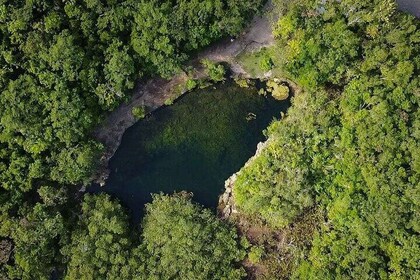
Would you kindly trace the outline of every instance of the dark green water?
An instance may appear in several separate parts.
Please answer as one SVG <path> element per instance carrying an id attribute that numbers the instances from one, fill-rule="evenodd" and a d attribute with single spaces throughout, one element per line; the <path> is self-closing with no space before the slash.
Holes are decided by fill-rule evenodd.
<path id="1" fill-rule="evenodd" d="M 193 200 L 207 207 L 216 208 L 218 196 L 222 193 L 226 179 L 241 168 L 246 161 L 254 154 L 258 143 L 264 140 L 263 131 L 274 118 L 280 118 L 280 112 L 288 109 L 289 101 L 279 102 L 267 97 L 258 95 L 256 89 L 245 89 L 232 85 L 220 85 L 215 89 L 197 90 L 184 96 L 171 106 L 160 109 L 127 130 L 123 137 L 120 147 L 110 162 L 111 173 L 105 187 L 92 186 L 88 191 L 93 192 L 104 191 L 120 199 L 123 204 L 131 210 L 134 219 L 138 219 L 142 214 L 144 204 L 151 201 L 151 193 L 170 193 L 183 190 L 194 193 Z M 250 118 L 250 114 L 255 114 L 256 118 Z"/>

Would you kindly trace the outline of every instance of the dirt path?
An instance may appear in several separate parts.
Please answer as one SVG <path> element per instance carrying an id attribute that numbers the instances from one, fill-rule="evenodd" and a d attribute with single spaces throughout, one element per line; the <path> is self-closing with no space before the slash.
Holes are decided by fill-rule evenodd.
<path id="1" fill-rule="evenodd" d="M 123 135 L 126 130 L 136 122 L 131 112 L 134 107 L 141 106 L 146 106 L 149 113 L 164 105 L 165 101 L 172 96 L 175 92 L 182 93 L 186 93 L 185 84 L 188 79 L 187 73 L 181 72 L 169 80 L 158 78 L 151 79 L 147 81 L 138 83 L 135 88 L 132 96 L 128 102 L 120 105 L 116 110 L 114 110 L 94 132 L 94 138 L 105 145 L 107 151 L 101 159 L 101 167 L 99 172 L 96 177 L 96 181 L 102 184 L 108 176 L 107 171 L 108 161 L 114 154 L 120 144 Z M 238 75 L 249 76 L 235 60 L 238 55 L 245 51 L 271 45 L 274 43 L 270 21 L 266 11 L 270 11 L 272 7 L 271 1 L 268 1 L 261 16 L 257 15 L 241 35 L 237 38 L 233 40 L 228 38 L 212 45 L 200 53 L 187 64 L 195 66 L 195 74 L 196 78 L 205 77 L 204 69 L 198 67 L 200 59 L 209 59 L 218 62 L 225 62 L 229 64 L 233 74 Z"/>

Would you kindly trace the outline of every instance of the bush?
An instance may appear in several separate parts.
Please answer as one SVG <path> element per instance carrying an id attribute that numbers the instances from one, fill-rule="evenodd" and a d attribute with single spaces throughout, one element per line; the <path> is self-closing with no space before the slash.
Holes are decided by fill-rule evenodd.
<path id="1" fill-rule="evenodd" d="M 147 111 L 145 106 L 143 105 L 141 106 L 133 107 L 132 112 L 132 114 L 136 120 L 138 120 L 143 119 L 146 115 L 146 111 Z"/>
<path id="2" fill-rule="evenodd" d="M 206 68 L 206 72 L 211 80 L 215 82 L 220 82 L 225 80 L 226 71 L 223 65 L 219 64 L 216 63 L 207 59 L 203 60 L 202 59 L 202 63 L 205 68 Z"/>
<path id="3" fill-rule="evenodd" d="M 265 251 L 263 246 L 252 246 L 249 253 L 248 252 L 248 257 L 250 261 L 254 264 L 255 264 L 259 263 L 262 259 L 264 255 Z"/>
<path id="4" fill-rule="evenodd" d="M 239 211 L 260 217 L 274 227 L 289 226 L 300 215 L 308 215 L 304 206 L 317 205 L 326 216 L 313 240 L 311 250 L 294 274 L 294 279 L 418 279 L 420 258 L 419 192 L 420 178 L 420 119 L 418 90 L 420 83 L 419 20 L 397 11 L 395 1 L 363 1 L 326 1 L 320 6 L 313 1 L 292 1 L 285 17 L 280 20 L 276 32 L 279 40 L 278 51 L 284 53 L 287 71 L 305 90 L 293 98 L 293 104 L 284 120 L 273 123 L 269 129 L 270 141 L 258 157 L 241 170 L 233 190 Z M 271 91 L 277 96 L 276 85 L 270 83 Z"/>
<path id="5" fill-rule="evenodd" d="M 164 105 L 169 106 L 173 104 L 174 100 L 172 97 L 167 98 L 164 102 Z"/>
<path id="6" fill-rule="evenodd" d="M 186 84 L 186 87 L 188 91 L 190 91 L 196 88 L 198 85 L 197 81 L 193 79 L 189 79 Z"/>
<path id="7" fill-rule="evenodd" d="M 265 71 L 269 71 L 273 69 L 274 63 L 271 57 L 267 55 L 265 55 L 261 60 L 259 65 L 261 69 Z"/>
<path id="8" fill-rule="evenodd" d="M 244 258 L 245 253 L 240 247 L 237 234 L 233 228 L 216 218 L 212 212 L 191 202 L 190 198 L 185 192 L 171 196 L 162 194 L 153 196 L 153 202 L 146 205 L 146 215 L 143 221 L 143 232 L 142 237 L 143 243 L 136 252 L 136 262 L 142 264 L 137 273 L 146 277 L 144 279 L 240 279 L 245 275 L 243 268 L 236 268 L 236 263 Z"/>

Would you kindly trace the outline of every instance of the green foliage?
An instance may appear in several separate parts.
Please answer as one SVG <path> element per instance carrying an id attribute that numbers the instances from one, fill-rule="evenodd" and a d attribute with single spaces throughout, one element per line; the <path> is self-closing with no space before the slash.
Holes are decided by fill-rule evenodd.
<path id="1" fill-rule="evenodd" d="M 261 217 L 274 227 L 283 227 L 289 224 L 310 205 L 318 204 L 327 214 L 327 219 L 314 238 L 310 253 L 293 274 L 295 279 L 417 279 L 420 275 L 420 245 L 418 220 L 420 175 L 419 162 L 419 96 L 420 76 L 419 21 L 413 17 L 397 12 L 393 1 L 380 0 L 370 1 L 323 1 L 302 0 L 291 3 L 285 16 L 281 18 L 275 31 L 278 40 L 278 51 L 285 52 L 287 62 L 284 68 L 304 87 L 306 92 L 296 96 L 286 119 L 269 127 L 269 142 L 259 157 L 241 171 L 233 191 L 239 208 L 245 213 Z"/>
<path id="2" fill-rule="evenodd" d="M 109 196 L 104 194 L 98 195 L 85 195 L 82 205 L 82 215 L 79 220 L 77 227 L 72 233 L 71 242 L 62 248 L 62 252 L 68 259 L 67 270 L 66 268 L 65 279 L 131 279 L 130 268 L 128 264 L 131 242 L 129 238 L 129 233 L 128 218 L 125 212 L 119 203 L 111 200 Z"/>
<path id="3" fill-rule="evenodd" d="M 146 64 L 149 71 L 156 72 L 166 77 L 170 75 L 175 71 L 179 70 L 180 63 L 186 59 L 188 53 L 194 50 L 199 49 L 222 36 L 238 34 L 244 23 L 244 15 L 252 11 L 257 11 L 263 1 L 259 0 L 237 1 L 226 2 L 221 0 L 203 1 L 196 1 L 182 0 L 172 1 L 142 0 L 137 3 L 134 18 L 134 26 L 131 35 L 131 44 L 134 50 Z"/>
<path id="4" fill-rule="evenodd" d="M 169 106 L 173 104 L 174 100 L 172 97 L 167 98 L 164 102 L 164 105 Z"/>
<path id="5" fill-rule="evenodd" d="M 61 205 L 65 204 L 68 200 L 67 194 L 67 190 L 64 188 L 59 188 L 59 189 L 49 186 L 42 186 L 38 189 L 38 193 L 43 202 L 46 206 L 54 206 Z"/>
<path id="6" fill-rule="evenodd" d="M 203 60 L 201 62 L 205 68 L 210 80 L 214 82 L 220 82 L 225 80 L 226 71 L 223 65 L 219 64 L 207 59 Z"/>
<path id="7" fill-rule="evenodd" d="M 341 83 L 346 79 L 347 75 L 346 71 L 351 67 L 353 62 L 360 57 L 360 47 L 361 38 L 355 33 L 351 27 L 346 24 L 345 13 L 340 14 L 336 8 L 327 9 L 329 13 L 320 13 L 327 7 L 317 7 L 314 1 L 297 1 L 297 3 L 291 6 L 289 12 L 279 20 L 274 33 L 279 39 L 282 44 L 282 48 L 286 59 L 285 68 L 302 86 L 309 88 L 314 88 L 320 84 L 329 82 L 334 83 Z M 302 13 L 314 14 L 315 16 L 301 17 Z M 335 15 L 334 21 L 330 20 Z"/>
<path id="8" fill-rule="evenodd" d="M 284 63 L 284 54 L 278 51 L 277 47 L 273 45 L 274 46 L 266 47 L 252 51 L 245 50 L 236 57 L 236 62 L 242 66 L 244 70 L 248 73 L 253 77 L 259 77 L 262 79 L 264 78 L 266 73 L 269 71 L 273 77 L 286 77 L 286 74 L 281 67 Z"/>
<path id="9" fill-rule="evenodd" d="M 136 107 L 133 107 L 132 112 L 133 115 L 136 120 L 138 120 L 143 119 L 146 115 L 146 107 L 144 106 L 140 106 Z"/>
<path id="10" fill-rule="evenodd" d="M 262 70 L 266 72 L 271 70 L 274 66 L 274 63 L 272 59 L 269 55 L 265 55 L 261 60 L 259 65 Z"/>
<path id="11" fill-rule="evenodd" d="M 162 195 L 155 195 L 151 204 L 146 205 L 146 215 L 143 222 L 142 244 L 135 253 L 141 265 L 137 274 L 142 275 L 141 279 L 241 279 L 244 274 L 243 269 L 238 269 L 235 264 L 244 258 L 244 251 L 240 249 L 237 239 L 237 235 L 234 230 L 216 218 L 209 210 L 192 203 L 186 194 L 177 194 L 170 196 Z"/>
<path id="12" fill-rule="evenodd" d="M 190 91 L 194 89 L 198 86 L 198 82 L 196 80 L 192 79 L 188 79 L 187 84 L 186 82 L 186 87 L 188 91 Z"/>
<path id="13" fill-rule="evenodd" d="M 71 183 L 75 184 L 79 182 L 87 185 L 91 179 L 92 174 L 96 170 L 97 160 L 102 150 L 102 145 L 93 142 L 89 142 L 84 146 L 78 146 L 73 148 L 61 150 L 58 154 L 53 154 L 52 158 L 57 161 L 57 166 L 54 166 L 51 171 L 51 178 L 56 181 L 62 183 Z"/>
<path id="14" fill-rule="evenodd" d="M 317 170 L 312 162 L 312 158 L 317 159 L 317 166 L 322 160 L 331 156 L 332 151 L 319 149 L 327 144 L 322 141 L 327 142 L 337 130 L 336 125 L 337 120 L 334 115 L 337 104 L 329 101 L 327 93 L 319 92 L 317 96 L 313 94 L 303 93 L 294 98 L 293 105 L 288 112 L 288 117 L 280 122 L 274 122 L 268 130 L 269 140 L 259 156 L 239 172 L 233 191 L 236 205 L 247 214 L 261 217 L 275 227 L 283 227 L 291 223 L 293 219 L 315 203 L 315 191 L 312 184 L 312 178 L 323 174 L 324 170 Z M 330 136 L 324 136 L 321 130 L 328 126 Z"/>
<path id="15" fill-rule="evenodd" d="M 192 203 L 186 194 L 176 194 L 172 196 L 162 195 L 155 195 L 152 203 L 146 206 L 146 215 L 143 221 L 141 238 L 139 247 L 134 244 L 128 223 L 128 217 L 118 202 L 112 201 L 108 195 L 85 195 L 82 205 L 82 213 L 76 228 L 72 233 L 71 242 L 62 248 L 62 252 L 68 261 L 64 279 L 217 279 L 240 279 L 244 274 L 243 269 L 237 269 L 235 263 L 244 258 L 244 251 L 240 248 L 235 231 L 217 219 L 210 211 Z"/>
<path id="16" fill-rule="evenodd" d="M 249 16 L 260 7 L 262 0 L 234 1 L 166 1 L 146 0 L 142 1 L 122 0 L 104 1 L 90 0 L 63 1 L 41 0 L 37 1 L 0 1 L 0 182 L 0 236 L 12 241 L 15 247 L 10 266 L 0 268 L 0 278 L 7 274 L 9 278 L 24 279 L 48 279 L 54 263 L 62 261 L 58 253 L 63 225 L 74 218 L 72 213 L 61 216 L 67 200 L 63 185 L 87 185 L 91 180 L 103 151 L 103 146 L 92 139 L 92 132 L 107 112 L 126 100 L 137 79 L 144 76 L 168 76 L 178 69 L 191 53 L 224 36 L 238 34 Z M 88 263 L 87 275 L 96 270 Z M 77 258 L 72 256 L 72 265 L 77 266 Z M 74 270 L 68 275 L 78 275 Z M 27 225 L 20 221 L 31 221 Z"/>
<path id="17" fill-rule="evenodd" d="M 60 240 L 66 233 L 63 216 L 59 213 L 54 211 L 44 204 L 37 203 L 31 210 L 25 209 L 26 213 L 19 219 L 9 217 L 9 221 L 3 220 L 3 226 L 8 228 L 10 238 L 12 238 L 14 246 L 12 256 L 12 261 L 4 266 L 4 272 L 12 279 L 49 279 L 52 271 L 56 264 L 60 264 L 61 256 L 58 251 L 60 244 Z"/>
<path id="18" fill-rule="evenodd" d="M 251 262 L 255 264 L 259 263 L 262 259 L 264 255 L 264 247 L 262 246 L 252 246 L 248 254 L 248 257 Z"/>

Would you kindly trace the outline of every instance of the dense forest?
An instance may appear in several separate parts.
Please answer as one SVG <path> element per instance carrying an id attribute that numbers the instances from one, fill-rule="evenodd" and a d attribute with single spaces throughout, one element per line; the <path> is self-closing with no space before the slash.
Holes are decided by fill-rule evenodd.
<path id="1" fill-rule="evenodd" d="M 244 279 L 246 272 L 239 263 L 246 258 L 262 264 L 273 254 L 281 254 L 263 244 L 256 248 L 229 223 L 218 219 L 211 211 L 192 202 L 188 193 L 154 195 L 153 202 L 145 206 L 145 215 L 140 225 L 132 225 L 128 214 L 118 201 L 105 194 L 82 194 L 77 190 L 91 182 L 104 147 L 90 135 L 106 114 L 128 99 L 137 80 L 157 76 L 168 77 L 180 70 L 191 55 L 220 38 L 239 34 L 251 16 L 259 11 L 264 0 L 138 0 L 76 0 L 72 1 L 42 0 L 0 1 L 0 279 Z M 270 58 L 269 68 L 278 68 L 304 90 L 292 99 L 293 104 L 284 119 L 272 123 L 267 132 L 269 142 L 261 154 L 240 171 L 233 191 L 236 205 L 242 215 L 280 232 L 317 210 L 318 225 L 303 246 L 294 251 L 291 264 L 283 275 L 268 272 L 260 279 L 420 279 L 420 78 L 420 20 L 398 11 L 394 0 L 343 0 L 339 1 L 301 0 L 294 1 L 276 0 L 276 9 L 282 13 L 274 28 L 276 55 Z M 276 256 L 280 267 L 284 256 Z"/>
<path id="2" fill-rule="evenodd" d="M 85 198 L 82 205 L 78 206 L 77 188 L 90 182 L 103 148 L 102 144 L 94 141 L 90 133 L 99 123 L 105 114 L 127 99 L 137 79 L 158 76 L 167 77 L 179 70 L 189 55 L 223 36 L 239 34 L 248 18 L 260 8 L 261 0 L 233 1 L 216 0 L 196 1 L 168 1 L 146 0 L 142 1 L 98 0 L 59 1 L 53 0 L 8 1 L 0 1 L 0 91 L 0 279 L 48 279 L 52 272 L 60 274 L 64 270 L 67 278 L 96 279 L 100 277 L 119 278 L 120 268 L 127 266 L 128 261 L 123 254 L 131 245 L 128 238 L 127 219 L 120 206 L 106 198 Z M 226 242 L 225 253 L 233 256 L 224 263 L 205 268 L 199 273 L 213 273 L 215 266 L 227 266 L 222 273 L 240 275 L 240 271 L 229 269 L 230 261 L 239 258 L 227 229 L 225 242 L 222 232 L 213 243 L 216 248 Z M 138 262 L 134 259 L 129 262 L 138 275 L 142 275 L 140 265 L 147 265 L 144 260 Z M 172 211 L 193 212 L 185 202 Z M 150 258 L 150 269 L 159 279 L 159 273 L 167 273 L 157 269 Z M 144 222 L 151 236 L 156 223 Z M 185 226 L 200 226 L 200 220 L 191 219 Z M 205 252 L 198 250 L 193 257 L 205 257 Z M 156 207 L 150 207 L 152 212 L 165 206 L 157 202 Z M 210 215 L 206 212 L 200 216 L 203 222 Z M 220 227 L 216 222 L 202 227 Z"/>
<path id="3" fill-rule="evenodd" d="M 293 223 L 312 208 L 318 208 L 325 214 L 313 239 L 311 249 L 302 256 L 297 255 L 291 277 L 299 279 L 420 279 L 420 113 L 420 20 L 397 11 L 395 2 L 382 0 L 368 1 L 361 0 L 325 1 L 303 0 L 290 3 L 273 31 L 278 39 L 277 51 L 282 53 L 284 61 L 279 63 L 293 80 L 303 87 L 304 92 L 294 98 L 293 105 L 285 119 L 269 127 L 269 145 L 256 160 L 240 172 L 234 191 L 237 207 L 244 213 L 261 217 L 274 228 L 281 229 Z"/>

